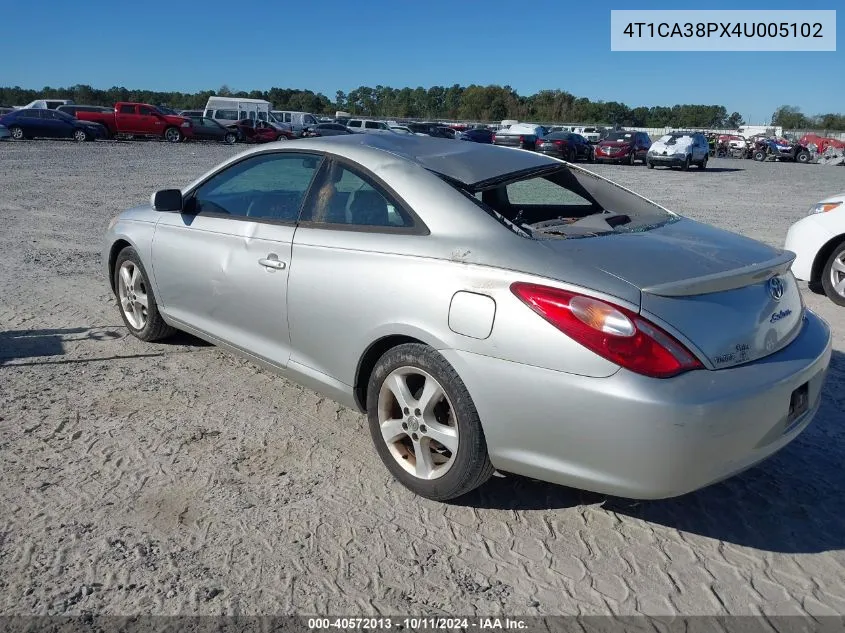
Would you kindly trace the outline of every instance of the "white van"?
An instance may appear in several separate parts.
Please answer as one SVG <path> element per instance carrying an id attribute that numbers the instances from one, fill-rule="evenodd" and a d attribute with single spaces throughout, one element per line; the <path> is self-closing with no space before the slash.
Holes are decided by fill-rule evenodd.
<path id="1" fill-rule="evenodd" d="M 319 124 L 317 118 L 312 114 L 306 112 L 292 111 L 280 111 L 274 110 L 270 112 L 275 120 L 280 123 L 289 126 L 296 136 L 302 136 L 303 131 L 307 128 Z"/>
<path id="2" fill-rule="evenodd" d="M 274 122 L 271 113 L 272 104 L 268 101 L 256 99 L 221 97 L 209 97 L 205 109 L 204 116 L 215 120 L 224 126 L 235 123 L 240 120 L 247 119 Z"/>

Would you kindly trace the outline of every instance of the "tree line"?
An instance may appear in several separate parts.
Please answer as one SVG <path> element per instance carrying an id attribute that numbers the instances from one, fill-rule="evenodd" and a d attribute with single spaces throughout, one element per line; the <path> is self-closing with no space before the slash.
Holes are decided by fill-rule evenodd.
<path id="1" fill-rule="evenodd" d="M 587 123 L 648 127 L 735 128 L 745 123 L 739 112 L 729 113 L 723 105 L 681 104 L 670 106 L 632 107 L 617 101 L 595 101 L 560 90 L 542 90 L 532 95 L 520 95 L 509 85 L 456 85 L 448 86 L 394 88 L 380 85 L 373 87 L 361 86 L 348 92 L 337 91 L 333 99 L 314 91 L 274 87 L 265 91 L 232 91 L 226 84 L 217 90 L 192 93 L 140 90 L 118 87 L 102 90 L 86 85 L 76 85 L 66 88 L 45 87 L 41 91 L 14 87 L 0 87 L 0 104 L 22 105 L 38 98 L 69 98 L 80 104 L 110 106 L 119 101 L 135 101 L 167 106 L 176 109 L 202 109 L 210 96 L 226 96 L 262 99 L 273 103 L 276 109 L 300 111 L 331 115 L 339 109 L 359 116 L 490 121 L 507 119 L 528 120 L 540 123 L 556 122 Z M 781 106 L 772 117 L 772 123 L 788 129 L 819 127 L 830 129 L 845 129 L 845 116 L 836 114 L 807 117 L 793 106 Z"/>

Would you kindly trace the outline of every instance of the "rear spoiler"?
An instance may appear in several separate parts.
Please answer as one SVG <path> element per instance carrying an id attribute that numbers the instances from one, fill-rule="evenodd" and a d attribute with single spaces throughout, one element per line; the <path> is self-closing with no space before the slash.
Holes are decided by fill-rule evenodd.
<path id="1" fill-rule="evenodd" d="M 700 277 L 661 284 L 643 288 L 641 292 L 653 295 L 668 297 L 688 296 L 699 295 L 732 290 L 764 281 L 788 271 L 796 256 L 792 251 L 782 251 L 778 256 L 765 262 L 753 264 L 739 268 Z"/>

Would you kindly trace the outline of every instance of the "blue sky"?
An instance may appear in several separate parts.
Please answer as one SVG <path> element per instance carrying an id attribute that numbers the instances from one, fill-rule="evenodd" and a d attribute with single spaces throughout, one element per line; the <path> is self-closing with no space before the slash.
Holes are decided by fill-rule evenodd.
<path id="1" fill-rule="evenodd" d="M 374 0 L 363 2 L 309 1 L 252 3 L 245 11 L 229 0 L 207 0 L 195 3 L 99 0 L 48 3 L 8 0 L 2 13 L 2 23 L 26 28 L 4 29 L 0 44 L 0 85 L 36 88 L 88 84 L 101 89 L 116 85 L 140 89 L 193 91 L 215 90 L 225 83 L 234 90 L 268 89 L 274 86 L 315 90 L 333 98 L 336 90 L 349 91 L 361 85 L 415 86 L 489 84 L 510 85 L 523 95 L 543 89 L 560 89 L 595 100 L 620 101 L 630 106 L 687 103 L 725 104 L 729 111 L 738 110 L 749 123 L 765 122 L 779 104 L 797 105 L 807 114 L 845 111 L 845 39 L 837 52 L 656 53 L 610 52 L 610 9 L 838 9 L 836 0 L 737 2 L 712 0 L 704 5 L 650 0 L 635 5 L 622 1 L 564 2 L 560 0 L 515 2 L 488 0 L 405 2 Z M 837 30 L 842 36 L 845 9 L 837 12 Z"/>

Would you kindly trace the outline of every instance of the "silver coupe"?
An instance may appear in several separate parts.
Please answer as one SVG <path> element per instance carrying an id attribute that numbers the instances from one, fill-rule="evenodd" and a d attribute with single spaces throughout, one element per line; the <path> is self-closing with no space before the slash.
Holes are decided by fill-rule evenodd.
<path id="1" fill-rule="evenodd" d="M 245 356 L 366 415 L 376 450 L 390 472 L 414 493 L 445 501 L 471 491 L 498 471 L 629 498 L 650 499 L 678 496 L 741 472 L 783 448 L 806 428 L 817 411 L 832 350 L 828 324 L 806 309 L 790 268 L 795 255 L 681 216 L 578 166 L 529 151 L 415 136 L 358 134 L 265 145 L 236 155 L 184 188 L 157 191 L 147 205 L 125 211 L 109 224 L 102 261 L 126 327 L 141 340 L 154 342 L 180 329 Z"/>

